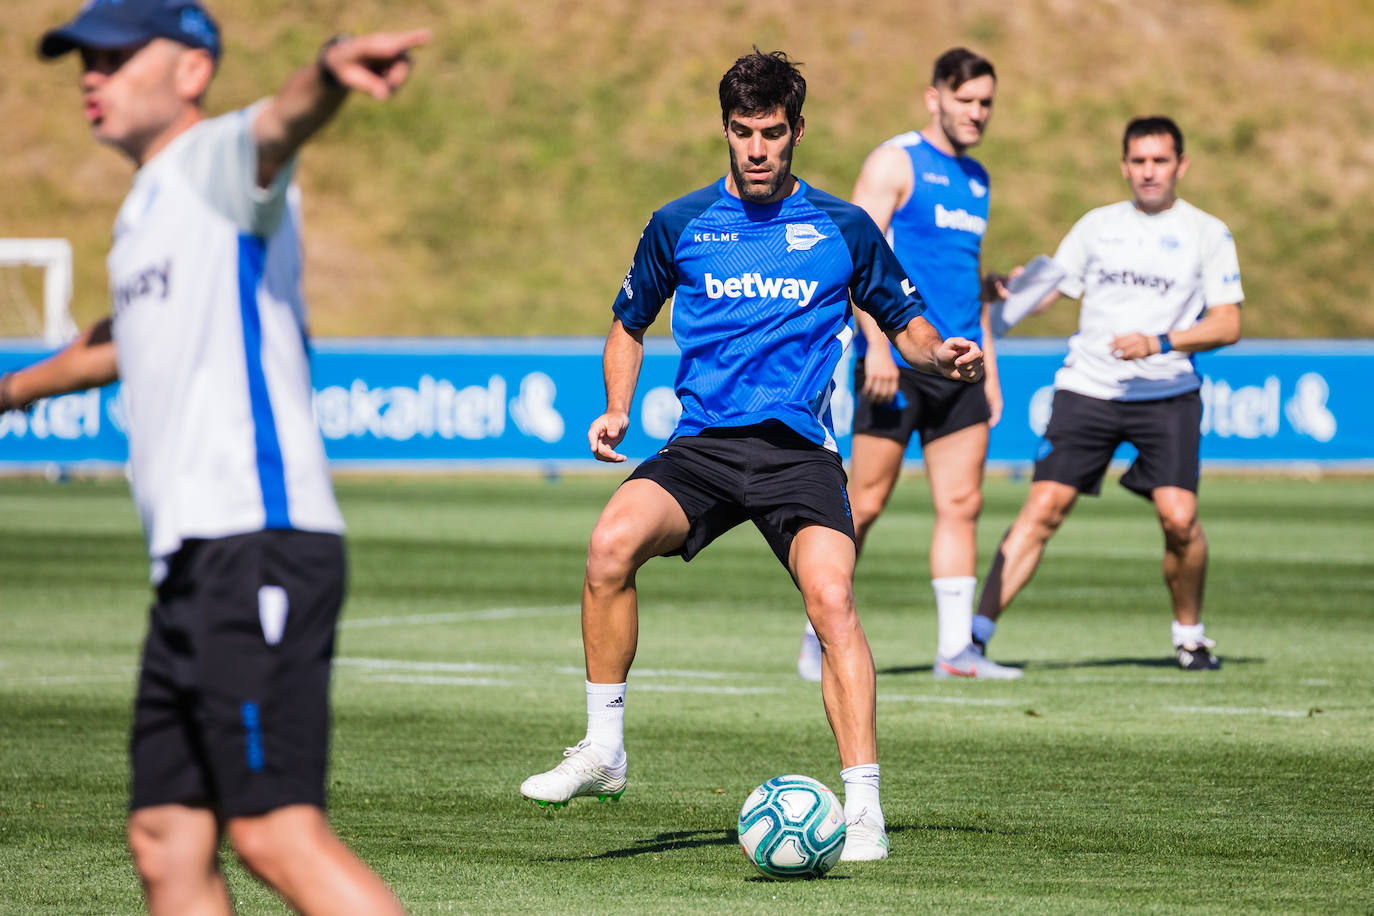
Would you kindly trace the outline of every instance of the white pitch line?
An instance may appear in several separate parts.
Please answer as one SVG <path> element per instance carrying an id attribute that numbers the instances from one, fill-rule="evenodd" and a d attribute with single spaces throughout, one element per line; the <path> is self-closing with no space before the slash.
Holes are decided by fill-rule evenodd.
<path id="1" fill-rule="evenodd" d="M 368 658 L 340 657 L 334 662 L 338 666 L 368 670 L 399 670 L 403 671 L 464 673 L 471 672 L 517 672 L 533 670 L 519 666 L 475 663 L 466 663 L 421 661 Z"/>
<path id="2" fill-rule="evenodd" d="M 632 692 L 655 692 L 741 695 L 776 694 L 784 692 L 782 688 L 760 687 L 738 687 L 694 685 L 635 684 Z"/>
<path id="3" fill-rule="evenodd" d="M 127 673 L 119 674 L 59 675 L 12 676 L 0 679 L 0 686 L 8 687 L 15 686 L 52 686 L 74 684 L 132 682 L 137 672 L 131 668 Z"/>
<path id="4" fill-rule="evenodd" d="M 369 674 L 362 676 L 362 680 L 372 683 L 418 684 L 433 685 L 510 687 L 517 686 L 515 681 L 486 678 L 431 675 Z"/>
<path id="5" fill-rule="evenodd" d="M 470 611 L 440 612 L 425 614 L 399 615 L 342 620 L 339 624 L 340 629 L 370 628 L 400 626 L 429 625 L 489 620 L 502 620 L 535 617 L 560 616 L 578 612 L 581 608 L 571 605 L 553 607 L 491 608 Z"/>
<path id="6" fill-rule="evenodd" d="M 1263 715 L 1290 718 L 1306 718 L 1310 715 L 1309 711 L 1279 710 L 1262 707 L 1217 707 L 1195 706 L 1167 706 L 1164 711 L 1192 714 L 1245 715 Z"/>
<path id="7" fill-rule="evenodd" d="M 878 701 L 895 702 L 926 703 L 978 706 L 993 706 L 1000 707 L 1024 705 L 1025 700 L 1008 699 L 926 695 L 895 695 L 878 693 Z"/>

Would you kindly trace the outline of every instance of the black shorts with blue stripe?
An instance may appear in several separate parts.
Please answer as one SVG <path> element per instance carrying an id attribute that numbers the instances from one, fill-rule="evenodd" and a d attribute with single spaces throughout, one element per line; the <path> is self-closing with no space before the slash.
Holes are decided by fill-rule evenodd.
<path id="1" fill-rule="evenodd" d="M 262 814 L 293 803 L 324 807 L 329 724 L 328 689 L 336 623 L 344 595 L 346 563 L 342 539 L 338 535 L 287 530 L 268 530 L 220 538 L 187 540 L 169 560 L 165 577 L 158 586 L 143 653 L 131 740 L 132 810 L 166 803 L 211 808 L 221 819 Z"/>

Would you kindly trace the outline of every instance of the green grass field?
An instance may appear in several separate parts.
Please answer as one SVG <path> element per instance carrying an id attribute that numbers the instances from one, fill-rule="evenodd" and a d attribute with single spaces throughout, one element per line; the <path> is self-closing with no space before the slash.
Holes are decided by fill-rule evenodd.
<path id="1" fill-rule="evenodd" d="M 584 723 L 577 601 L 586 535 L 618 477 L 347 479 L 338 488 L 351 529 L 352 584 L 336 664 L 331 814 L 340 833 L 389 880 L 412 912 L 1371 912 L 1374 897 L 1374 479 L 1206 478 L 1202 502 L 1213 553 L 1206 619 L 1226 663 L 1217 674 L 1187 674 L 1172 667 L 1158 532 L 1148 508 L 1118 488 L 1082 505 L 1051 547 L 1037 579 L 1004 619 L 993 655 L 1027 668 L 1018 684 L 933 682 L 929 670 L 936 636 L 924 555 L 930 527 L 924 479 L 905 480 L 860 566 L 856 588 L 879 670 L 879 726 L 885 809 L 893 846 L 887 863 L 842 864 L 823 882 L 777 883 L 757 878 L 735 845 L 734 820 L 747 792 L 769 776 L 800 771 L 839 788 L 838 763 L 815 685 L 797 680 L 793 660 L 802 620 L 797 594 L 751 528 L 731 533 L 691 564 L 659 559 L 641 573 L 641 645 L 627 700 L 631 785 L 618 805 L 579 800 L 553 814 L 520 799 L 517 785 L 580 737 Z M 123 482 L 0 481 L 0 913 L 131 913 L 143 904 L 123 843 L 126 732 L 148 591 L 141 539 Z M 1020 504 L 1025 483 L 990 481 L 982 540 L 985 557 Z M 226 864 L 241 913 L 283 912 L 271 895 L 232 863 Z"/>

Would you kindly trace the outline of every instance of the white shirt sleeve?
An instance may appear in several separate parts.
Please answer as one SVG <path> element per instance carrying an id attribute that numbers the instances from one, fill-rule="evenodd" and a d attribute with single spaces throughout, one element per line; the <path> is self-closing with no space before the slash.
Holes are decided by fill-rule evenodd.
<path id="1" fill-rule="evenodd" d="M 1058 283 L 1058 290 L 1068 298 L 1078 299 L 1083 296 L 1085 289 L 1085 278 L 1088 266 L 1089 256 L 1088 237 L 1091 229 L 1087 226 L 1091 214 L 1087 214 L 1078 220 L 1061 242 L 1053 258 L 1056 265 L 1065 273 L 1065 277 Z"/>
<path id="2" fill-rule="evenodd" d="M 1206 307 L 1224 304 L 1240 303 L 1243 299 L 1236 246 L 1232 235 L 1224 223 L 1217 219 L 1208 228 L 1203 255 L 1202 268 L 1202 279 Z"/>
<path id="3" fill-rule="evenodd" d="M 278 226 L 286 211 L 288 190 L 294 176 L 296 160 L 295 156 L 281 169 L 272 184 L 265 189 L 257 184 L 257 145 L 252 133 L 254 120 L 268 100 L 264 99 L 247 107 L 204 122 L 192 135 L 180 159 L 180 166 L 191 183 L 211 206 L 248 234 L 269 236 Z"/>

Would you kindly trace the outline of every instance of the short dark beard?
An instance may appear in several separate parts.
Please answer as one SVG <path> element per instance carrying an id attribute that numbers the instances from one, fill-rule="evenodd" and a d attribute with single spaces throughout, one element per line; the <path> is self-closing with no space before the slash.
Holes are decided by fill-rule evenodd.
<path id="1" fill-rule="evenodd" d="M 766 186 L 766 190 L 762 192 L 751 192 L 747 190 L 746 179 L 737 161 L 734 148 L 729 147 L 731 172 L 741 199 L 753 203 L 767 203 L 791 177 L 791 169 L 793 144 L 789 146 L 778 171 L 774 175 L 774 179 Z"/>

